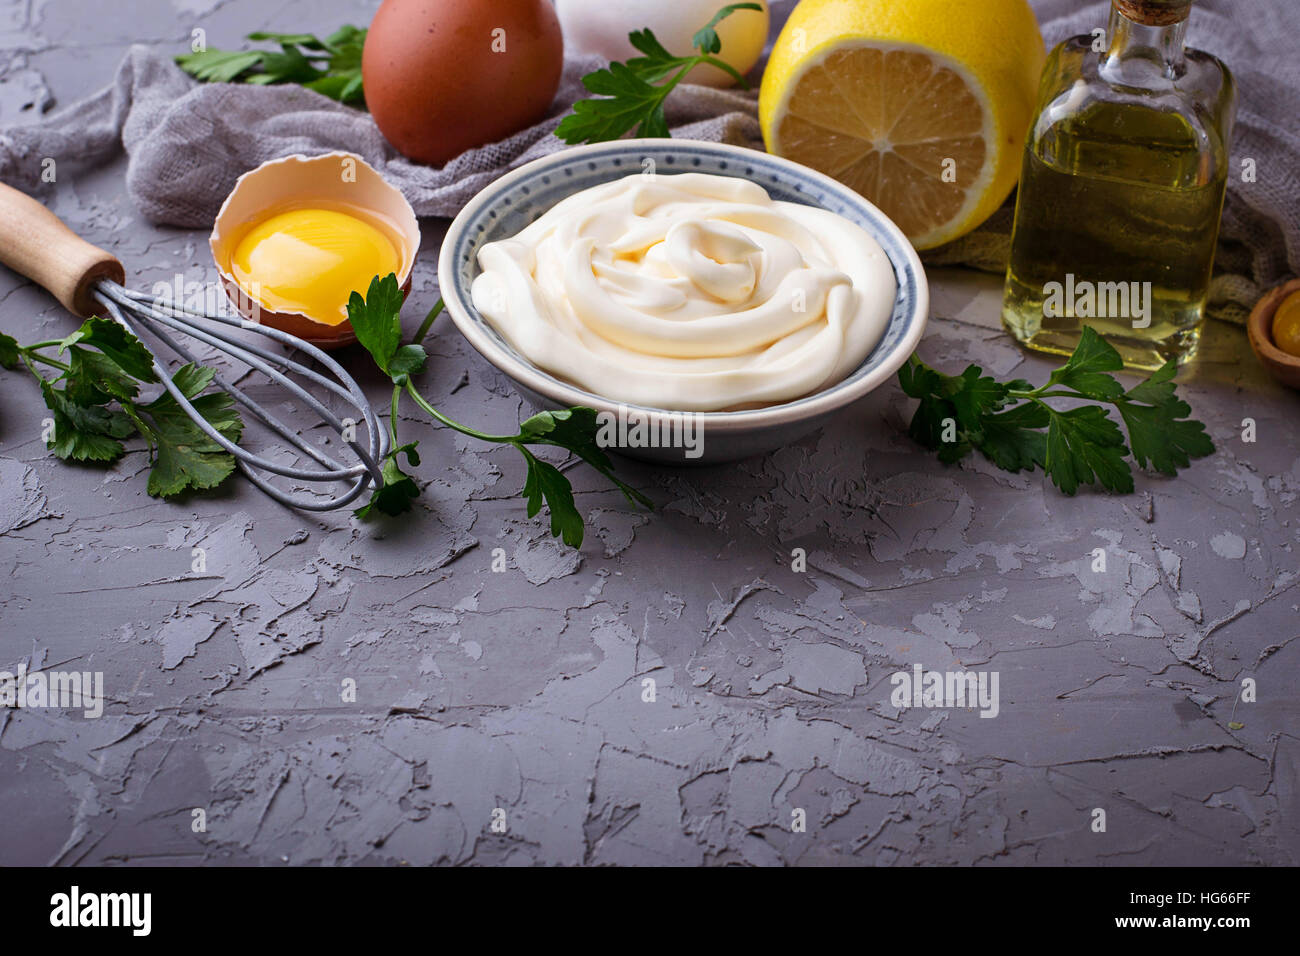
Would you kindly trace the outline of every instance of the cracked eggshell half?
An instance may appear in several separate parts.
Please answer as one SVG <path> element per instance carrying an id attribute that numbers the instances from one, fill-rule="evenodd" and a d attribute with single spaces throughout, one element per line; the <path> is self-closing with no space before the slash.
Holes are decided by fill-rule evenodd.
<path id="1" fill-rule="evenodd" d="M 298 209 L 322 209 L 344 212 L 377 228 L 392 242 L 398 256 L 397 280 L 404 294 L 410 290 L 412 269 L 420 242 L 419 224 L 408 201 L 360 156 L 340 151 L 313 157 L 294 155 L 270 161 L 240 176 L 217 216 L 209 243 L 226 295 L 237 310 L 248 319 L 289 333 L 327 350 L 357 341 L 348 319 L 334 320 L 305 312 L 272 309 L 259 300 L 256 289 L 243 289 L 233 273 L 232 261 L 239 243 L 250 230 L 278 214 Z"/>

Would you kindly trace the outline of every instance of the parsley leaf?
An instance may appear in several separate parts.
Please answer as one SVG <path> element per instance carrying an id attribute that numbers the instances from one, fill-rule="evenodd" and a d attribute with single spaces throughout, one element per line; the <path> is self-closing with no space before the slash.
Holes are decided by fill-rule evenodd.
<path id="1" fill-rule="evenodd" d="M 629 43 L 643 55 L 627 59 L 625 66 L 648 83 L 656 83 L 682 67 L 682 63 L 663 46 L 652 31 L 648 28 L 629 32 Z M 595 78 L 599 73 L 594 73 L 587 76 Z"/>
<path id="2" fill-rule="evenodd" d="M 1190 413 L 1190 406 L 1175 397 L 1158 404 L 1145 405 L 1129 401 L 1116 403 L 1129 433 L 1133 456 L 1142 467 L 1149 465 L 1165 475 L 1175 475 L 1178 469 L 1188 467 L 1191 459 L 1205 456 L 1213 452 L 1214 446 L 1202 422 L 1185 419 Z"/>
<path id="3" fill-rule="evenodd" d="M 991 377 L 983 376 L 981 367 L 971 365 L 965 369 L 959 379 L 960 387 L 953 392 L 951 400 L 958 424 L 976 440 L 982 435 L 982 420 L 985 413 L 1001 409 L 1007 402 L 1007 387 Z"/>
<path id="4" fill-rule="evenodd" d="M 582 459 L 615 484 L 630 503 L 653 507 L 647 496 L 614 476 L 612 463 L 598 442 L 597 413 L 585 407 L 540 412 L 522 422 L 516 435 L 492 435 L 470 428 L 444 415 L 423 397 L 410 378 L 424 371 L 428 356 L 420 343 L 441 310 L 441 302 L 431 309 L 412 342 L 403 346 L 400 314 L 403 298 L 393 274 L 373 278 L 365 298 L 354 292 L 347 309 L 357 338 L 378 366 L 394 382 L 388 426 L 392 448 L 382 465 L 383 482 L 373 490 L 370 501 L 353 512 L 363 520 L 377 512 L 395 516 L 409 509 L 419 493 L 418 484 L 397 465 L 398 454 L 406 454 L 410 466 L 420 465 L 414 442 L 399 446 L 396 431 L 400 398 L 405 394 L 437 422 L 473 438 L 489 443 L 511 445 L 522 454 L 527 468 L 523 491 L 528 517 L 536 516 L 544 505 L 549 509 L 551 533 L 572 547 L 580 547 L 584 537 L 584 520 L 577 507 L 570 482 L 558 468 L 534 455 L 527 446 L 548 445 L 562 448 Z"/>
<path id="5" fill-rule="evenodd" d="M 267 85 L 282 83 L 294 83 L 303 85 L 322 78 L 322 73 L 315 68 L 304 53 L 295 46 L 282 44 L 280 53 L 270 52 L 263 54 L 261 64 L 262 72 L 249 75 L 244 79 L 248 84 Z"/>
<path id="6" fill-rule="evenodd" d="M 153 454 L 153 466 L 146 489 L 151 496 L 170 496 L 189 489 L 214 488 L 233 472 L 236 461 L 223 447 L 202 431 L 170 393 L 165 392 L 149 404 L 134 407 L 137 416 L 136 425 L 149 443 Z M 211 382 L 214 372 L 209 368 L 188 363 L 176 371 L 172 379 L 177 388 L 218 433 L 232 442 L 239 442 L 243 424 L 230 395 L 223 391 L 201 394 Z"/>
<path id="7" fill-rule="evenodd" d="M 960 376 L 946 376 L 928 367 L 913 355 L 900 372 L 900 382 L 907 395 L 922 399 L 909 428 L 909 434 L 920 443 L 939 452 L 940 459 L 946 463 L 952 463 L 963 458 L 982 437 L 986 415 L 1000 409 L 1008 402 L 1008 385 L 982 375 L 982 369 L 973 365 L 967 367 Z"/>
<path id="8" fill-rule="evenodd" d="M 574 112 L 563 119 L 555 134 L 568 143 L 599 142 L 616 139 L 636 127 L 638 136 L 664 138 L 667 127 L 662 105 L 668 91 L 667 87 L 654 86 L 626 64 L 613 62 L 609 68 L 583 76 L 583 83 L 587 90 L 609 98 L 577 100 L 573 108 Z"/>
<path id="9" fill-rule="evenodd" d="M 542 411 L 520 424 L 520 440 L 527 443 L 543 443 L 565 448 L 577 455 L 616 485 L 630 504 L 653 508 L 652 502 L 645 495 L 618 479 L 613 473 L 612 462 L 595 440 L 598 431 L 597 412 L 589 407 L 574 407 L 566 410 Z"/>
<path id="10" fill-rule="evenodd" d="M 1172 475 L 1215 450 L 1202 422 L 1187 419 L 1192 409 L 1176 395 L 1174 362 L 1168 363 L 1129 391 L 1110 373 L 1123 368 L 1119 353 L 1091 328 L 1085 327 L 1075 351 L 1063 366 L 1050 373 L 1048 383 L 1038 388 L 1021 379 L 1000 383 L 972 364 L 959 376 L 944 375 L 912 356 L 898 374 L 903 393 L 920 401 L 907 430 L 913 439 L 936 452 L 944 463 L 955 463 L 976 449 L 997 467 L 1013 472 L 1042 468 L 1062 492 L 1071 496 L 1083 485 L 1098 485 L 1108 491 L 1126 493 L 1135 489 L 1129 455 L 1139 466 Z M 1062 411 L 1047 403 L 1049 398 L 1066 398 L 1086 403 Z M 1131 451 L 1117 422 L 1105 410 L 1114 404 L 1127 430 Z"/>
<path id="11" fill-rule="evenodd" d="M 1173 382 L 1177 369 L 1176 364 L 1170 361 L 1151 374 L 1149 378 L 1125 393 L 1125 398 L 1131 402 L 1139 402 L 1159 406 L 1175 397 L 1175 386 Z"/>
<path id="12" fill-rule="evenodd" d="M 153 496 L 169 496 L 192 488 L 201 489 L 215 487 L 234 471 L 234 457 L 202 431 L 167 391 L 145 405 L 137 402 L 141 383 L 158 382 L 152 355 L 130 331 L 113 320 L 92 316 L 65 339 L 23 346 L 10 336 L 0 334 L 0 365 L 12 369 L 22 362 L 36 379 L 55 425 L 46 446 L 60 459 L 82 462 L 112 463 L 126 452 L 125 440 L 137 434 L 145 439 L 153 462 L 146 489 Z M 223 391 L 205 392 L 214 378 L 213 370 L 188 363 L 171 376 L 178 389 L 219 433 L 234 443 L 240 439 L 243 424 L 230 395 Z M 48 380 L 39 372 L 38 364 L 57 369 L 61 374 Z M 54 347 L 66 362 L 43 352 Z"/>
<path id="13" fill-rule="evenodd" d="M 1112 401 L 1124 393 L 1123 385 L 1107 372 L 1122 370 L 1124 362 L 1116 349 L 1090 327 L 1084 326 L 1079 342 L 1064 366 L 1052 372 L 1049 381 L 1049 385 L 1060 385 L 1070 388 L 1087 397 L 1105 401 Z"/>
<path id="14" fill-rule="evenodd" d="M 420 490 L 415 480 L 402 471 L 394 455 L 385 459 L 382 468 L 384 482 L 376 489 L 367 503 L 353 512 L 356 516 L 363 519 L 369 518 L 374 510 L 390 516 L 396 516 L 410 509 L 412 500 L 419 496 Z"/>
<path id="15" fill-rule="evenodd" d="M 522 494 L 527 501 L 527 513 L 530 518 L 536 516 L 540 510 L 544 498 L 550 514 L 550 528 L 552 536 L 559 537 L 570 547 L 577 548 L 581 546 L 584 536 L 584 522 L 575 505 L 571 486 L 562 473 L 554 466 L 538 459 L 530 451 L 518 445 L 527 463 L 527 474 Z"/>
<path id="16" fill-rule="evenodd" d="M 79 405 L 98 405 L 114 400 L 131 400 L 138 395 L 139 387 L 134 379 L 122 371 L 120 366 L 107 355 L 74 345 L 69 351 L 69 370 L 66 374 L 67 385 L 66 389 L 69 399 Z"/>
<path id="17" fill-rule="evenodd" d="M 982 417 L 983 440 L 980 445 L 980 452 L 998 467 L 1011 472 L 1031 471 L 1036 467 L 1044 467 L 1046 460 L 1047 439 L 1041 430 L 1049 425 L 1051 411 L 1044 405 L 1025 403 L 997 414 Z"/>
<path id="18" fill-rule="evenodd" d="M 729 4 L 723 7 L 715 14 L 707 24 L 693 35 L 691 44 L 706 54 L 718 54 L 721 49 L 721 40 L 715 28 L 719 22 L 738 10 L 744 9 L 762 11 L 762 7 L 759 3 L 746 2 Z"/>
<path id="19" fill-rule="evenodd" d="M 259 51 L 225 51 L 212 49 L 177 56 L 176 61 L 184 70 L 203 82 L 233 82 L 242 74 L 260 65 L 265 54 Z"/>
<path id="20" fill-rule="evenodd" d="M 762 10 L 757 3 L 734 3 L 722 7 L 705 26 L 694 34 L 691 42 L 700 52 L 694 55 L 673 56 L 648 28 L 629 33 L 629 41 L 641 55 L 623 62 L 613 61 L 608 67 L 585 75 L 582 80 L 585 89 L 604 99 L 583 99 L 575 102 L 572 113 L 564 118 L 556 129 L 556 136 L 568 144 L 591 143 L 614 140 L 635 129 L 637 137 L 668 138 L 670 134 L 664 112 L 664 101 L 673 90 L 697 65 L 708 64 L 728 72 L 744 89 L 749 84 L 733 67 L 715 56 L 721 49 L 721 40 L 715 28 L 721 20 L 741 9 Z"/>
<path id="21" fill-rule="evenodd" d="M 0 333 L 0 367 L 11 369 L 15 368 L 19 362 L 21 349 L 16 339 L 6 334 Z"/>
<path id="22" fill-rule="evenodd" d="M 1067 495 L 1074 495 L 1079 485 L 1098 482 L 1109 491 L 1131 492 L 1134 486 L 1131 470 L 1124 458 L 1128 451 L 1119 428 L 1103 409 L 1095 405 L 1085 405 L 1062 412 L 1051 410 L 1044 467 L 1055 484 Z"/>
<path id="23" fill-rule="evenodd" d="M 357 292 L 352 292 L 347 306 L 348 318 L 360 344 L 368 351 L 381 370 L 390 375 L 390 364 L 399 348 L 402 332 L 400 314 L 403 296 L 394 273 L 390 273 L 384 277 L 374 276 L 364 298 Z"/>
<path id="24" fill-rule="evenodd" d="M 151 383 L 159 381 L 153 369 L 153 357 L 134 335 L 115 321 L 98 317 L 91 317 L 77 330 L 59 343 L 60 353 L 77 345 L 96 348 L 124 373 L 142 382 Z"/>
<path id="25" fill-rule="evenodd" d="M 427 355 L 423 347 L 417 344 L 408 344 L 399 348 L 394 354 L 389 363 L 389 372 L 395 383 L 403 385 L 408 377 L 422 372 L 427 360 Z"/>
<path id="26" fill-rule="evenodd" d="M 65 389 L 57 389 L 44 379 L 41 383 L 42 397 L 52 414 L 54 430 L 46 445 L 58 458 L 66 460 L 111 463 L 124 455 L 125 447 L 120 439 L 128 437 L 135 431 L 132 422 L 124 412 L 109 409 L 100 405 L 82 405 L 70 399 Z"/>
<path id="27" fill-rule="evenodd" d="M 322 40 L 311 34 L 294 34 L 258 32 L 247 35 L 248 40 L 276 43 L 280 50 L 228 51 L 209 49 L 176 56 L 175 60 L 181 68 L 203 82 L 241 82 L 259 85 L 296 83 L 341 102 L 364 106 L 361 66 L 366 30 L 348 24 Z"/>

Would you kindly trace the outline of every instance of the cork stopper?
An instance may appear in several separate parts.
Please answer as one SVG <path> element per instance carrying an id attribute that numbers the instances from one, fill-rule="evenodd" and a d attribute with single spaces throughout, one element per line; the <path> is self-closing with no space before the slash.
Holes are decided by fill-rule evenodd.
<path id="1" fill-rule="evenodd" d="M 1119 13 L 1132 22 L 1149 26 L 1167 26 L 1181 22 L 1189 16 L 1193 0 L 1113 0 L 1114 6 Z"/>

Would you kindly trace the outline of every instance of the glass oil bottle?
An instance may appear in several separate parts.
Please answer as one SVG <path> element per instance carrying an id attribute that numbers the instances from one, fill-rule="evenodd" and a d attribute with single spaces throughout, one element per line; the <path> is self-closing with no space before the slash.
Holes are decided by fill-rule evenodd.
<path id="1" fill-rule="evenodd" d="M 1113 0 L 1108 31 L 1066 40 L 1051 52 L 1040 85 L 1038 111 L 1025 148 L 1003 304 L 1003 323 L 1018 341 L 1036 350 L 1071 354 L 1085 325 L 1104 335 L 1132 368 L 1155 369 L 1171 358 L 1181 362 L 1195 354 L 1201 331 L 1229 166 L 1228 147 L 1235 101 L 1235 85 L 1226 67 L 1212 55 L 1183 47 L 1192 0 Z"/>

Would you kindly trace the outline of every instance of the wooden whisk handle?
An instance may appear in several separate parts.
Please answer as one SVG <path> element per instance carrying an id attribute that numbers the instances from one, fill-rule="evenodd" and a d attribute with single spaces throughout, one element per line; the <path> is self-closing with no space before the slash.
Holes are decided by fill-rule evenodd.
<path id="1" fill-rule="evenodd" d="M 99 311 L 91 292 L 98 279 L 107 278 L 120 283 L 124 282 L 124 268 L 116 257 L 80 238 L 41 203 L 17 190 L 0 183 L 0 262 L 43 286 L 67 309 L 83 319 Z"/>

